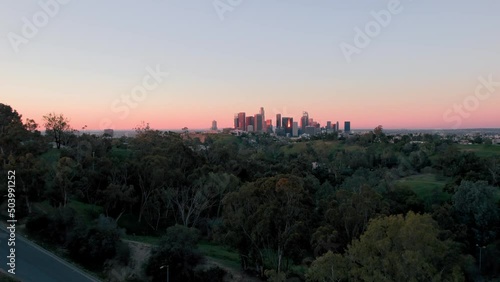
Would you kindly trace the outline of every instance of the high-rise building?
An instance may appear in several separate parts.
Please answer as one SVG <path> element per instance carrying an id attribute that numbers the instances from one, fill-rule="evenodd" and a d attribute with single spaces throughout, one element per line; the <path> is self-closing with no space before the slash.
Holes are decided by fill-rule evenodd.
<path id="1" fill-rule="evenodd" d="M 305 127 L 304 133 L 308 134 L 308 135 L 312 136 L 316 134 L 316 128 L 313 126 L 306 126 L 306 129 Z"/>
<path id="2" fill-rule="evenodd" d="M 344 132 L 346 133 L 350 133 L 351 130 L 350 125 L 351 127 L 350 121 L 345 121 L 344 126 Z"/>
<path id="3" fill-rule="evenodd" d="M 254 122 L 254 118 L 253 116 L 250 116 L 246 117 L 246 128 L 245 130 L 250 132 L 253 131 L 255 125 Z"/>
<path id="4" fill-rule="evenodd" d="M 269 119 L 265 121 L 265 132 L 272 133 L 272 121 L 273 120 Z"/>
<path id="5" fill-rule="evenodd" d="M 298 135 L 298 122 L 293 122 L 292 131 L 292 135 L 293 137 L 297 137 Z"/>
<path id="6" fill-rule="evenodd" d="M 212 124 L 211 130 L 218 130 L 217 126 L 217 122 L 218 121 L 214 120 L 213 119 Z"/>
<path id="7" fill-rule="evenodd" d="M 339 123 L 337 120 L 336 125 L 336 131 L 339 131 L 340 130 Z"/>
<path id="8" fill-rule="evenodd" d="M 234 129 L 238 129 L 239 124 L 238 115 L 239 114 L 234 114 Z"/>
<path id="9" fill-rule="evenodd" d="M 281 114 L 277 114 L 276 117 L 276 128 L 280 128 L 282 127 L 282 123 L 281 123 L 282 121 Z"/>
<path id="10" fill-rule="evenodd" d="M 263 130 L 263 122 L 262 115 L 260 114 L 256 114 L 254 117 L 254 131 L 258 132 L 262 132 Z"/>
<path id="11" fill-rule="evenodd" d="M 305 127 L 309 125 L 309 117 L 308 112 L 304 111 L 303 114 L 303 116 L 301 118 L 301 124 L 300 124 L 302 131 L 305 131 Z"/>
<path id="12" fill-rule="evenodd" d="M 339 131 L 337 129 L 337 124 L 333 124 L 333 132 Z"/>
<path id="13" fill-rule="evenodd" d="M 282 120 L 282 125 L 285 130 L 285 134 L 292 134 L 293 122 L 293 118 L 291 117 L 283 117 Z"/>
<path id="14" fill-rule="evenodd" d="M 246 130 L 246 116 L 245 112 L 241 112 L 239 113 L 238 114 L 238 129 L 243 131 Z"/>
<path id="15" fill-rule="evenodd" d="M 331 129 L 332 127 L 331 121 L 327 121 L 326 128 L 327 129 Z"/>
<path id="16" fill-rule="evenodd" d="M 266 122 L 264 108 L 262 107 L 261 106 L 259 114 L 262 116 L 263 125 L 263 129 L 265 126 L 264 126 L 265 124 L 265 120 Z"/>

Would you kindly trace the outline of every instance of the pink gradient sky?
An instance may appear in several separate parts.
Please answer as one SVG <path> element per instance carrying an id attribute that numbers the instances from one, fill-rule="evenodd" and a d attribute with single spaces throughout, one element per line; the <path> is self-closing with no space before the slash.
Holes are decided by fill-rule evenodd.
<path id="1" fill-rule="evenodd" d="M 324 1 L 312 3 L 302 1 L 246 2 L 220 20 L 209 1 L 156 1 L 140 3 L 126 0 L 119 3 L 75 2 L 67 5 L 18 52 L 14 52 L 8 40 L 0 42 L 0 102 L 10 105 L 26 118 L 32 118 L 41 124 L 43 115 L 50 112 L 61 113 L 70 118 L 73 128 L 101 129 L 103 121 L 109 120 L 113 129 L 131 129 L 144 121 L 158 129 L 179 129 L 185 126 L 194 129 L 210 128 L 212 120 L 217 120 L 219 127 L 232 127 L 234 113 L 242 111 L 254 115 L 264 106 L 267 118 L 275 119 L 277 113 L 299 120 L 303 110 L 323 125 L 328 121 L 351 121 L 353 129 L 373 128 L 380 124 L 387 128 L 452 128 L 455 124 L 442 118 L 445 112 L 474 93 L 480 76 L 487 77 L 492 74 L 494 81 L 500 81 L 500 39 L 498 35 L 500 1 L 487 6 L 462 0 L 436 3 L 402 1 L 404 10 L 348 64 L 338 45 L 343 42 L 353 43 L 354 27 L 362 27 L 372 19 L 370 12 L 385 9 L 386 1 L 363 3 Z M 113 102 L 130 92 L 147 74 L 146 68 L 158 66 L 170 75 L 122 118 L 113 108 Z M 460 128 L 500 127 L 500 86 L 461 121 Z M 31 17 L 39 8 L 36 3 L 15 2 L 0 12 L 4 24 L 0 28 L 0 34 L 21 33 L 23 17 Z"/>

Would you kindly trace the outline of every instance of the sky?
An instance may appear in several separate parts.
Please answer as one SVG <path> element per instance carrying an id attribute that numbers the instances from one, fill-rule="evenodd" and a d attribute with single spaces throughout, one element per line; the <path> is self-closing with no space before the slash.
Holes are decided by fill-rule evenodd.
<path id="1" fill-rule="evenodd" d="M 0 102 L 11 106 L 26 118 L 31 118 L 41 124 L 46 113 L 61 113 L 70 119 L 73 128 L 102 129 L 132 129 L 144 121 L 155 129 L 209 128 L 213 119 L 217 121 L 219 127 L 232 127 L 234 113 L 256 114 L 264 106 L 267 118 L 274 118 L 277 113 L 299 119 L 304 111 L 321 123 L 350 120 L 352 128 L 373 128 L 379 124 L 387 128 L 500 128 L 500 2 L 492 0 L 467 1 L 393 0 L 388 1 L 222 0 L 81 1 L 69 0 L 3 1 L 0 18 Z"/>

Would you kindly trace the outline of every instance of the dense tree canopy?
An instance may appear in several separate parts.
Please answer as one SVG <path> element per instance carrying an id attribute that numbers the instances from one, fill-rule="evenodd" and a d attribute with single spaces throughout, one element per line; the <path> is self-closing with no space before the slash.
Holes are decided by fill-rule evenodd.
<path id="1" fill-rule="evenodd" d="M 152 129 L 146 122 L 137 128 L 135 137 L 113 137 L 86 133 L 74 134 L 65 115 L 48 114 L 45 118 L 46 134 L 38 133 L 36 121 L 28 119 L 23 123 L 21 115 L 7 105 L 0 104 L 0 172 L 5 176 L 8 170 L 16 170 L 16 214 L 30 236 L 66 253 L 85 266 L 106 275 L 117 269 L 134 269 L 133 276 L 125 271 L 119 280 L 144 281 L 165 279 L 165 264 L 171 268 L 171 281 L 222 281 L 225 271 L 212 265 L 204 256 L 231 260 L 231 269 L 238 263 L 248 275 L 271 281 L 295 280 L 326 281 L 449 281 L 492 279 L 500 275 L 500 157 L 494 144 L 472 145 L 475 150 L 456 144 L 456 137 L 426 134 L 386 134 L 381 125 L 370 132 L 355 135 L 321 134 L 309 138 L 291 139 L 265 134 L 246 133 L 240 136 L 225 134 L 205 134 L 204 138 L 191 136 L 189 132 L 177 133 Z M 129 256 L 129 244 L 142 240 L 152 244 L 151 257 L 139 263 Z M 1 181 L 0 191 L 7 195 L 7 181 Z M 50 148 L 54 140 L 59 148 Z"/>

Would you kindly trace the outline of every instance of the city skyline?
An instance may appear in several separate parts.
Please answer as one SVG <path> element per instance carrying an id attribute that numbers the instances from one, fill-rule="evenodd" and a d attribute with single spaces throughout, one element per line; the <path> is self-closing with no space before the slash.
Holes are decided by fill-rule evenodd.
<path id="1" fill-rule="evenodd" d="M 273 119 L 266 119 L 264 107 L 260 107 L 259 112 L 253 115 L 251 113 L 247 116 L 247 112 L 239 112 L 234 114 L 233 119 L 233 127 L 228 129 L 233 129 L 232 133 L 239 134 L 242 132 L 267 133 L 275 134 L 277 136 L 299 137 L 305 134 L 310 136 L 325 133 L 329 134 L 332 133 L 341 132 L 349 134 L 352 133 L 350 121 L 344 121 L 344 127 L 341 131 L 338 120 L 333 125 L 331 120 L 326 121 L 326 123 L 322 124 L 309 115 L 308 111 L 303 111 L 302 116 L 300 119 L 300 127 L 298 122 L 291 116 L 284 116 L 280 113 L 276 113 L 274 125 L 273 124 Z"/>
<path id="2" fill-rule="evenodd" d="M 51 1 L 45 0 L 39 3 L 13 2 L 0 11 L 4 23 L 0 28 L 4 39 L 0 45 L 1 102 L 10 105 L 26 118 L 32 118 L 41 125 L 43 115 L 53 112 L 68 117 L 74 128 L 130 130 L 145 121 L 157 129 L 209 128 L 212 120 L 218 120 L 218 128 L 232 128 L 231 115 L 238 111 L 250 112 L 264 105 L 267 119 L 274 119 L 277 113 L 295 118 L 300 125 L 303 108 L 314 114 L 316 120 L 323 124 L 333 117 L 340 121 L 351 120 L 359 128 L 373 128 L 380 124 L 389 129 L 498 128 L 500 119 L 498 108 L 500 101 L 500 39 L 495 28 L 500 25 L 500 19 L 497 15 L 500 3 L 495 2 L 485 5 L 464 1 L 430 3 L 421 1 L 381 1 L 366 3 L 319 1 L 312 3 L 300 1 L 256 2 L 245 1 L 222 15 L 210 1 L 158 1 L 142 3 L 141 10 L 133 0 L 116 3 L 99 3 L 99 7 L 75 1 L 61 1 L 57 9 L 41 5 Z M 46 15 L 48 21 L 40 23 L 41 16 Z"/>

